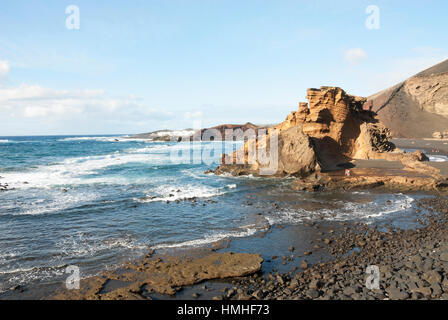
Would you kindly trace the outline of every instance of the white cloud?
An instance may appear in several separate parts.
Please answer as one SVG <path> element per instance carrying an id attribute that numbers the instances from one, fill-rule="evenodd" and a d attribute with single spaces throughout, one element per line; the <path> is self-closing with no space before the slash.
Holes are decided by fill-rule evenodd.
<path id="1" fill-rule="evenodd" d="M 359 48 L 354 48 L 347 50 L 344 55 L 346 60 L 350 63 L 353 64 L 357 64 L 361 62 L 363 60 L 367 58 L 367 54 L 366 53 L 363 49 Z"/>
<path id="2" fill-rule="evenodd" d="M 10 67 L 8 61 L 2 60 L 0 60 L 0 80 L 6 77 L 8 74 L 10 70 Z"/>
<path id="3" fill-rule="evenodd" d="M 141 121 L 156 119 L 167 119 L 173 116 L 171 112 L 160 111 L 154 108 L 146 107 L 141 101 L 129 96 L 122 98 L 110 97 L 102 90 L 57 90 L 46 88 L 36 85 L 31 85 L 23 84 L 17 87 L 0 88 L 0 111 L 5 110 L 14 110 L 15 114 L 27 118 L 55 119 L 70 118 L 81 116 L 87 117 L 96 116 L 101 120 L 109 120 L 113 119 Z"/>
<path id="4" fill-rule="evenodd" d="M 184 115 L 184 116 L 186 119 L 190 119 L 201 118 L 203 116 L 203 112 L 199 111 L 195 111 L 197 112 L 186 112 Z"/>
<path id="5" fill-rule="evenodd" d="M 24 108 L 23 112 L 23 116 L 27 118 L 45 117 L 49 116 L 53 116 L 72 115 L 79 114 L 82 112 L 82 108 L 78 108 L 65 105 L 61 104 L 57 104 L 45 107 L 41 106 L 33 106 L 35 107 L 29 106 Z"/>

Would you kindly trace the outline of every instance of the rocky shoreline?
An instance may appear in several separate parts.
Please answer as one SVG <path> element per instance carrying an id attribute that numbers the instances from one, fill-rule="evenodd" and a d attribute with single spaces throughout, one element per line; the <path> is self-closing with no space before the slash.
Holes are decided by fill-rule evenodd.
<path id="1" fill-rule="evenodd" d="M 269 273 L 266 278 L 259 275 L 234 281 L 234 287 L 215 299 L 283 299 L 294 300 L 311 299 L 334 300 L 361 300 L 448 299 L 448 236 L 446 232 L 448 225 L 448 198 L 426 198 L 419 202 L 419 208 L 415 218 L 423 225 L 415 230 L 399 230 L 391 228 L 384 232 L 368 225 L 343 223 L 345 231 L 322 240 L 335 257 L 331 262 L 310 266 L 304 258 L 300 265 L 302 272 Z M 379 267 L 379 288 L 370 290 L 366 285 L 368 267 L 373 265 Z"/>
<path id="2" fill-rule="evenodd" d="M 49 299 L 153 299 L 158 292 L 157 299 L 172 299 L 177 297 L 182 299 L 247 300 L 361 300 L 448 299 L 448 236 L 446 232 L 448 225 L 448 197 L 428 197 L 419 200 L 414 213 L 415 223 L 420 227 L 404 230 L 390 226 L 386 228 L 355 222 L 339 222 L 335 229 L 322 228 L 321 223 L 311 222 L 305 224 L 318 236 L 314 249 L 303 252 L 290 245 L 288 255 L 274 256 L 264 260 L 263 264 L 275 262 L 275 266 L 287 266 L 287 271 L 279 272 L 276 267 L 268 271 L 261 267 L 262 260 L 258 254 L 230 253 L 229 242 L 217 243 L 208 249 L 204 248 L 194 253 L 190 251 L 180 256 L 162 256 L 153 252 L 130 266 L 125 273 L 122 269 L 82 281 L 82 291 L 60 292 Z M 368 289 L 366 282 L 369 276 L 366 269 L 370 266 L 378 266 L 379 288 Z M 222 279 L 228 284 L 218 289 L 214 288 L 213 279 Z M 329 258 L 324 261 L 316 260 L 315 254 L 322 256 L 322 250 Z M 222 268 L 215 266 L 218 260 L 227 261 Z"/>

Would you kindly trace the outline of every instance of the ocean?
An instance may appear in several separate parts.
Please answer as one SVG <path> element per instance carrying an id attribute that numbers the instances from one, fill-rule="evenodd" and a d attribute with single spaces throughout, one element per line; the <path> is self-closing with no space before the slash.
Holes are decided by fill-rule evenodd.
<path id="1" fill-rule="evenodd" d="M 151 249 L 164 250 L 208 245 L 219 240 L 253 237 L 275 225 L 298 225 L 313 219 L 336 221 L 358 220 L 370 223 L 394 223 L 402 227 L 413 226 L 413 217 L 407 215 L 419 195 L 387 194 L 363 192 L 339 193 L 316 193 L 294 192 L 289 187 L 291 179 L 270 179 L 266 178 L 218 176 L 204 172 L 217 166 L 221 155 L 220 150 L 233 150 L 242 143 L 205 142 L 201 143 L 153 142 L 116 136 L 42 136 L 38 137 L 0 137 L 0 184 L 7 184 L 11 190 L 0 192 L 0 292 L 18 285 L 53 283 L 64 277 L 66 266 L 73 265 L 80 267 L 82 277 L 94 275 L 140 257 Z M 201 161 L 189 160 L 194 153 L 208 155 Z M 181 151 L 184 156 L 181 162 L 177 156 Z"/>

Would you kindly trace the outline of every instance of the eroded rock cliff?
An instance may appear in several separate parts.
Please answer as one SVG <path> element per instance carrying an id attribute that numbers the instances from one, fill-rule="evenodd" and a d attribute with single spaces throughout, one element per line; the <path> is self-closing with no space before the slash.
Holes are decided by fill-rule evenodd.
<path id="1" fill-rule="evenodd" d="M 322 87 L 318 89 L 309 89 L 307 93 L 309 103 L 300 103 L 298 110 L 288 115 L 285 121 L 276 126 L 269 128 L 267 137 L 259 139 L 251 139 L 239 150 L 228 156 L 223 158 L 223 164 L 217 169 L 216 173 L 229 172 L 236 175 L 247 174 L 260 174 L 259 170 L 269 166 L 255 158 L 249 153 L 254 150 L 267 150 L 267 154 L 272 156 L 271 150 L 271 140 L 274 134 L 278 134 L 278 160 L 275 155 L 271 160 L 278 162 L 277 170 L 271 175 L 282 176 L 306 176 L 316 170 L 326 171 L 340 169 L 349 161 L 354 158 L 363 159 L 382 158 L 381 153 L 393 150 L 394 146 L 389 142 L 390 133 L 384 126 L 375 119 L 373 112 L 362 109 L 366 99 L 346 94 L 340 87 Z"/>
<path id="2" fill-rule="evenodd" d="M 446 191 L 448 184 L 446 177 L 441 176 L 439 170 L 424 163 L 429 160 L 423 152 L 406 153 L 396 149 L 390 141 L 391 135 L 389 129 L 376 119 L 376 115 L 370 108 L 366 108 L 366 98 L 349 95 L 339 87 L 322 87 L 318 89 L 309 89 L 307 93 L 308 103 L 300 103 L 298 110 L 288 115 L 285 121 L 268 129 L 268 135 L 250 139 L 239 149 L 232 154 L 223 156 L 222 163 L 214 172 L 218 174 L 229 173 L 233 175 L 294 176 L 298 178 L 293 185 L 293 189 L 302 190 L 343 189 L 383 187 L 405 191 L 428 190 Z M 353 170 L 353 174 L 347 177 L 342 169 L 354 167 L 353 160 L 362 160 L 378 160 L 399 163 L 402 168 L 398 170 L 371 168 Z"/>

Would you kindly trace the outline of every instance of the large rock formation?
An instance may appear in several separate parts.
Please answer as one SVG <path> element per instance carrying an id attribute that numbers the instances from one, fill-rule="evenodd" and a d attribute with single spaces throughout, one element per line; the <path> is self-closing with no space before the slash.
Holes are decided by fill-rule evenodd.
<path id="1" fill-rule="evenodd" d="M 399 84 L 369 97 L 365 105 L 366 108 L 370 108 L 374 111 L 378 113 L 378 117 L 391 131 L 394 137 L 409 138 L 448 138 L 448 60 L 422 72 Z"/>
<path id="2" fill-rule="evenodd" d="M 278 133 L 278 158 L 274 157 L 274 161 L 278 159 L 278 165 L 276 172 L 271 175 L 280 176 L 306 176 L 316 170 L 326 171 L 340 169 L 349 161 L 354 158 L 362 159 L 381 158 L 385 157 L 380 153 L 392 150 L 393 146 L 388 140 L 390 136 L 389 131 L 374 118 L 374 112 L 362 109 L 366 99 L 349 95 L 341 88 L 333 87 L 322 87 L 318 89 L 309 89 L 307 96 L 310 104 L 300 102 L 298 111 L 294 112 L 287 116 L 285 121 L 276 126 L 269 128 L 267 138 L 249 140 L 242 148 L 229 157 L 223 157 L 223 164 L 217 169 L 216 173 L 230 172 L 235 175 L 249 174 L 260 175 L 260 170 L 268 166 L 262 164 L 259 160 L 251 158 L 250 151 L 264 149 L 270 154 L 270 140 L 274 134 Z"/>
<path id="3" fill-rule="evenodd" d="M 229 173 L 233 175 L 294 176 L 298 178 L 293 184 L 293 188 L 299 190 L 345 189 L 383 187 L 404 191 L 433 190 L 444 192 L 448 191 L 448 180 L 440 174 L 439 170 L 424 163 L 428 158 L 420 151 L 409 153 L 398 151 L 389 140 L 391 136 L 390 131 L 376 119 L 376 114 L 366 107 L 366 98 L 357 97 L 346 94 L 340 87 L 322 87 L 318 89 L 308 89 L 309 104 L 300 102 L 298 111 L 290 113 L 284 122 L 268 129 L 268 133 L 265 137 L 249 139 L 240 149 L 231 154 L 223 156 L 222 163 L 214 172 L 218 174 Z M 369 161 L 371 167 L 353 170 L 353 175 L 345 176 L 343 169 L 355 167 L 353 160 L 378 160 L 397 163 L 402 167 L 398 170 L 375 167 L 374 161 Z M 270 156 L 270 163 L 264 157 L 259 157 L 260 152 Z M 270 143 L 278 139 L 277 149 L 273 149 L 276 145 Z"/>

